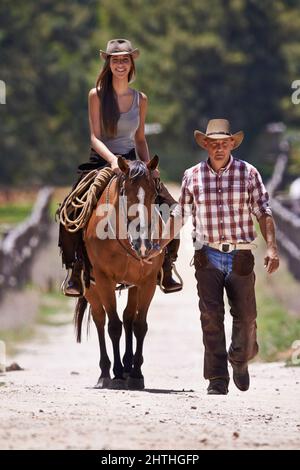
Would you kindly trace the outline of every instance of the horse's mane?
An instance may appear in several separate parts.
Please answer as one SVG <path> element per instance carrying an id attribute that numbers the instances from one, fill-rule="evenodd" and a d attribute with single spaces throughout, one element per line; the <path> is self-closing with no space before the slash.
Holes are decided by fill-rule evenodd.
<path id="1" fill-rule="evenodd" d="M 129 179 L 134 180 L 142 176 L 148 175 L 147 174 L 148 170 L 144 162 L 143 162 L 139 160 L 135 160 L 129 163 L 129 171 L 128 175 Z"/>

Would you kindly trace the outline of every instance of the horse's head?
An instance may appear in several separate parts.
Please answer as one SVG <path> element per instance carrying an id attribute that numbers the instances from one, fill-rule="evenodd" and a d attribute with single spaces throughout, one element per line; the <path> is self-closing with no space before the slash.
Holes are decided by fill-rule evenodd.
<path id="1" fill-rule="evenodd" d="M 159 160 L 158 156 L 154 156 L 147 164 L 139 160 L 133 161 L 129 161 L 125 160 L 121 157 L 118 158 L 118 165 L 122 172 L 120 195 L 120 209 L 127 220 L 127 234 L 132 247 L 141 258 L 146 257 L 149 252 L 153 247 L 151 236 L 151 224 L 155 201 L 157 194 L 157 180 L 152 176 L 152 172 L 157 168 Z"/>

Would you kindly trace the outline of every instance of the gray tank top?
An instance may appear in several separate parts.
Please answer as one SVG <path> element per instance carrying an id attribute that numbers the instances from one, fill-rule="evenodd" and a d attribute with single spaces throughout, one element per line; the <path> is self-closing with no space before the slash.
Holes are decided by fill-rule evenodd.
<path id="1" fill-rule="evenodd" d="M 137 90 L 133 90 L 134 94 L 132 105 L 128 112 L 120 113 L 120 117 L 118 121 L 117 128 L 117 135 L 112 138 L 107 138 L 103 135 L 101 139 L 111 152 L 115 154 L 119 154 L 123 155 L 127 153 L 132 149 L 135 148 L 135 141 L 134 139 L 137 128 L 138 129 L 140 120 L 139 115 L 139 93 Z"/>

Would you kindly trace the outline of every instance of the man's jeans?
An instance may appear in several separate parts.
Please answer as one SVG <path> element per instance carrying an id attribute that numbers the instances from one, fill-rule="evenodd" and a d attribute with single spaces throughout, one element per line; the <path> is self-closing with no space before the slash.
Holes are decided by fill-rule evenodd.
<path id="1" fill-rule="evenodd" d="M 204 378 L 209 379 L 219 377 L 228 378 L 227 357 L 224 326 L 224 316 L 225 312 L 223 296 L 225 287 L 233 320 L 231 343 L 228 353 L 228 360 L 233 364 L 245 364 L 257 354 L 258 350 L 256 339 L 256 306 L 254 284 L 255 286 L 254 258 L 250 250 L 236 250 L 230 253 L 224 253 L 204 245 L 201 250 L 196 250 L 194 260 L 199 300 L 199 306 L 201 313 L 201 320 L 205 350 L 204 365 Z"/>

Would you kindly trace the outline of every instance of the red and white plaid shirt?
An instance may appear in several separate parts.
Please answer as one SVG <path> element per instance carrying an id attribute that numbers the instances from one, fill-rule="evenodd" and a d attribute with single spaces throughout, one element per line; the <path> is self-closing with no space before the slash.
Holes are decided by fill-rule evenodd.
<path id="1" fill-rule="evenodd" d="M 228 164 L 217 173 L 213 170 L 208 161 L 204 161 L 186 170 L 183 178 L 179 203 L 172 215 L 182 217 L 193 216 L 194 234 L 197 241 L 210 243 L 227 241 L 232 243 L 251 242 L 257 237 L 252 218 L 252 213 L 258 219 L 264 214 L 272 215 L 269 203 L 269 197 L 259 173 L 255 167 L 244 161 L 235 159 L 231 156 Z"/>

